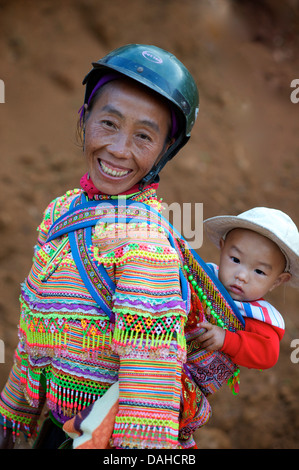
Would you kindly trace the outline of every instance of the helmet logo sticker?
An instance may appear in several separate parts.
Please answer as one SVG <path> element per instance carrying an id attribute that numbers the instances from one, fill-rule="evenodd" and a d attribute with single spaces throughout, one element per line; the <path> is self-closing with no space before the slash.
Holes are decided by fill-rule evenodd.
<path id="1" fill-rule="evenodd" d="M 163 60 L 157 55 L 156 55 L 149 51 L 143 51 L 142 54 L 144 58 L 152 62 L 159 64 L 163 63 Z"/>

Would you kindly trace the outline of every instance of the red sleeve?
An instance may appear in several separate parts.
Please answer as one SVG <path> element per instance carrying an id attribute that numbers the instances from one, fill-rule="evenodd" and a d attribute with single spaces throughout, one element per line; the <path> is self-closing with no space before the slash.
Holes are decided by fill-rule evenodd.
<path id="1" fill-rule="evenodd" d="M 237 364 L 248 368 L 265 369 L 273 367 L 277 362 L 279 355 L 279 344 L 284 334 L 284 330 L 255 319 L 245 318 L 245 330 L 236 332 L 226 331 L 224 343 L 221 349 L 224 352 Z"/>

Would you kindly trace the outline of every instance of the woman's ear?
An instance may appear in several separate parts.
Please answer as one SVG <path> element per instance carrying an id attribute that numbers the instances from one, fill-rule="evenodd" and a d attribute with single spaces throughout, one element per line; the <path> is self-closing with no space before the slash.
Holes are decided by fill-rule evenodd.
<path id="1" fill-rule="evenodd" d="M 166 144 L 165 152 L 166 151 L 174 144 L 174 143 L 176 139 L 174 137 L 170 139 L 167 139 Z"/>
<path id="2" fill-rule="evenodd" d="M 274 290 L 275 288 L 284 283 L 288 282 L 291 278 L 292 277 L 290 273 L 284 272 L 279 275 L 270 289 L 270 291 Z"/>
<path id="3" fill-rule="evenodd" d="M 167 151 L 171 145 L 175 142 L 175 138 L 169 139 L 167 138 L 163 147 L 162 151 L 158 156 L 155 162 L 155 164 L 158 164 L 159 162 Z"/>
<path id="4" fill-rule="evenodd" d="M 84 106 L 83 123 L 82 129 L 83 143 L 83 153 L 85 149 L 85 130 L 86 122 L 89 114 L 88 107 L 88 106 L 85 102 Z"/>

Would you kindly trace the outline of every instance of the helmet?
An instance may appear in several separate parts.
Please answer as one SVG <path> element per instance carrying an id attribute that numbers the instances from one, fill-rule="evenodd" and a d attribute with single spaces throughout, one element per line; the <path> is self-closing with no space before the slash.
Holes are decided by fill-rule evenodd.
<path id="1" fill-rule="evenodd" d="M 114 71 L 124 76 L 134 80 L 149 88 L 161 96 L 170 103 L 172 108 L 178 118 L 178 130 L 175 141 L 164 154 L 160 160 L 142 180 L 143 184 L 147 184 L 155 180 L 157 176 L 166 163 L 186 144 L 190 137 L 191 130 L 195 122 L 197 116 L 199 104 L 199 99 L 197 87 L 193 78 L 184 65 L 172 54 L 158 47 L 150 45 L 134 44 L 130 44 L 114 50 L 98 61 L 92 63 L 93 67 L 83 80 L 83 85 L 86 85 L 84 104 L 88 103 L 89 98 L 94 88 L 101 77 Z"/>

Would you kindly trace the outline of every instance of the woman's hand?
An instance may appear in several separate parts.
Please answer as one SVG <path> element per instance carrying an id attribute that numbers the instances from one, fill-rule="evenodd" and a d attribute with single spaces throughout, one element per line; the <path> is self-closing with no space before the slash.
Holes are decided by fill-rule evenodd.
<path id="1" fill-rule="evenodd" d="M 206 351 L 213 351 L 221 349 L 224 343 L 225 335 L 225 330 L 222 328 L 212 324 L 208 322 L 203 322 L 196 325 L 200 328 L 204 328 L 206 330 L 204 333 L 197 337 L 197 340 Z"/>
<path id="2" fill-rule="evenodd" d="M 4 433 L 4 429 L 2 425 L 0 425 L 0 449 L 11 449 L 15 446 L 14 445 L 12 434 L 12 430 L 9 428 L 6 429 L 6 433 Z"/>

